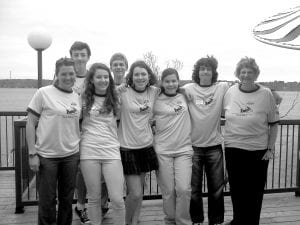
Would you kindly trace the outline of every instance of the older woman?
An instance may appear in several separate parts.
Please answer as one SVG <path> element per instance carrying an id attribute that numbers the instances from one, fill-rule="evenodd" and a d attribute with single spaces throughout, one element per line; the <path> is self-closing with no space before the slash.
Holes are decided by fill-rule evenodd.
<path id="1" fill-rule="evenodd" d="M 121 103 L 121 117 L 118 132 L 119 137 L 122 162 L 127 186 L 127 193 L 125 205 L 126 207 L 126 224 L 131 225 L 137 225 L 143 197 L 143 185 L 146 172 L 159 169 L 156 154 L 153 148 L 153 136 L 150 124 L 149 122 L 152 116 L 153 107 L 154 101 L 157 95 L 157 88 L 151 86 L 156 83 L 156 77 L 147 64 L 143 61 L 136 61 L 131 66 L 128 74 L 126 78 L 128 86 L 129 86 L 125 92 L 122 92 L 120 97 Z"/>
<path id="2" fill-rule="evenodd" d="M 259 68 L 254 59 L 245 57 L 238 62 L 235 73 L 240 82 L 229 89 L 225 95 L 224 100 L 224 105 L 226 122 L 224 131 L 226 164 L 229 178 L 230 189 L 233 208 L 233 220 L 228 224 L 235 225 L 258 225 L 259 223 L 261 209 L 269 159 L 273 157 L 274 153 L 274 147 L 277 135 L 277 124 L 279 120 L 279 115 L 274 98 L 270 90 L 256 83 L 255 82 L 260 72 Z"/>
<path id="3" fill-rule="evenodd" d="M 75 185 L 75 180 L 79 159 L 79 144 L 80 138 L 79 121 L 81 109 L 80 97 L 72 90 L 75 80 L 75 65 L 73 60 L 66 58 L 62 58 L 56 61 L 55 78 L 55 84 L 41 88 L 36 92 L 28 106 L 28 119 L 26 127 L 26 137 L 28 145 L 29 157 L 29 165 L 32 170 L 39 173 L 39 180 L 38 191 L 39 195 L 38 224 L 43 225 L 50 225 L 54 224 L 61 225 L 72 225 L 72 203 Z M 56 217 L 56 191 L 58 191 L 58 212 Z"/>

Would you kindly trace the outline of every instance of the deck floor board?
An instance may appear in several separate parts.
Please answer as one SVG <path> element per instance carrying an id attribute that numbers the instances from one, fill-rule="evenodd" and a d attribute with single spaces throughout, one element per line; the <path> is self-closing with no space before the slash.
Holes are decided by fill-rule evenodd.
<path id="1" fill-rule="evenodd" d="M 280 225 L 300 225 L 300 197 L 296 197 L 292 191 L 288 193 L 272 194 L 265 194 L 261 216 L 260 224 L 267 225 L 271 224 Z M 15 182 L 14 171 L 0 171 L 0 225 L 30 225 L 37 224 L 37 206 L 25 206 L 25 213 L 21 214 L 15 214 Z M 164 216 L 162 208 L 162 200 L 145 200 L 143 203 L 140 219 L 140 225 L 162 225 L 164 224 L 163 220 Z M 225 197 L 225 221 L 230 221 L 232 217 L 232 207 L 230 197 Z M 111 209 L 105 217 L 103 221 L 103 225 L 113 225 Z M 73 218 L 73 225 L 80 225 L 80 221 L 74 213 Z M 204 201 L 205 208 L 207 208 L 207 197 Z M 207 224 L 207 220 L 205 224 Z"/>

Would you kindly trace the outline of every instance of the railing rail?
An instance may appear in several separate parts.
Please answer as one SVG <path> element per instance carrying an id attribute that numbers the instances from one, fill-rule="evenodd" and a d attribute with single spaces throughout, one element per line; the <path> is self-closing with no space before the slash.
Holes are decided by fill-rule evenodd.
<path id="1" fill-rule="evenodd" d="M 295 192 L 297 196 L 300 196 L 300 160 L 299 156 L 300 144 L 300 120 L 282 120 L 279 124 L 279 129 L 275 152 L 275 157 L 269 164 L 267 181 L 265 189 L 265 193 L 291 192 Z M 14 121 L 15 135 L 15 161 L 16 191 L 16 213 L 22 213 L 24 210 L 24 206 L 37 204 L 38 196 L 36 186 L 36 175 L 29 169 L 28 162 L 28 151 L 25 138 L 25 129 L 26 121 L 24 120 Z M 153 172 L 146 175 L 146 184 L 144 188 L 144 199 L 154 199 L 161 198 L 161 194 L 156 181 L 155 173 Z M 207 196 L 206 180 L 204 178 L 203 190 L 204 196 Z M 227 183 L 225 190 L 225 195 L 229 195 L 229 187 Z"/>
<path id="2" fill-rule="evenodd" d="M 12 111 L 1 111 L 0 114 L 0 170 L 13 170 L 15 166 L 14 156 L 15 152 L 14 153 L 15 145 L 14 147 L 15 142 L 13 141 L 14 139 L 14 121 L 22 118 L 26 116 L 28 112 Z"/>

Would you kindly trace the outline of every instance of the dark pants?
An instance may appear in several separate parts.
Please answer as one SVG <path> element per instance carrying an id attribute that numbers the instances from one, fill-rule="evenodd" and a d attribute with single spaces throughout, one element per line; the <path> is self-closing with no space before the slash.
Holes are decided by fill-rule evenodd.
<path id="1" fill-rule="evenodd" d="M 191 184 L 192 190 L 191 194 L 190 213 L 192 222 L 197 223 L 202 223 L 204 220 L 204 216 L 202 194 L 203 172 L 204 167 L 207 179 L 208 195 L 208 214 L 209 224 L 220 223 L 224 222 L 224 198 L 223 194 L 224 182 L 224 174 L 223 153 L 221 145 L 216 146 L 206 147 L 193 147 L 194 151 L 193 159 L 192 174 Z"/>
<path id="2" fill-rule="evenodd" d="M 266 150 L 252 151 L 248 151 L 243 149 L 233 148 L 225 148 L 226 165 L 228 173 L 229 182 L 230 186 L 230 190 L 233 208 L 233 218 L 232 225 L 259 225 L 260 216 L 265 184 L 266 182 L 268 165 L 269 161 L 267 160 L 262 160 Z"/>
<path id="3" fill-rule="evenodd" d="M 38 191 L 39 195 L 38 220 L 38 225 L 72 225 L 72 204 L 74 193 L 76 175 L 79 161 L 79 152 L 70 156 L 61 158 L 48 158 L 40 157 L 39 180 L 39 186 Z M 56 219 L 56 190 L 58 194 L 58 213 Z"/>
<path id="4" fill-rule="evenodd" d="M 77 201 L 81 204 L 85 204 L 86 200 L 87 191 L 86 188 L 83 176 L 81 172 L 80 166 L 79 165 L 76 177 L 76 185 Z"/>

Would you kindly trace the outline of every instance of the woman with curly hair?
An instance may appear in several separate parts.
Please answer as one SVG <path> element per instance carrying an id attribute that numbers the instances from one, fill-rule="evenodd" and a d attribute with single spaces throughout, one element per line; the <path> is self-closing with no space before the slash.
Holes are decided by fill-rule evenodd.
<path id="1" fill-rule="evenodd" d="M 136 61 L 131 66 L 129 72 L 126 77 L 127 85 L 126 91 L 122 92 L 120 96 L 121 102 L 121 114 L 118 134 L 121 147 L 121 155 L 127 187 L 126 206 L 126 224 L 133 225 L 137 225 L 143 197 L 143 185 L 146 171 L 147 172 L 158 169 L 158 161 L 153 146 L 153 136 L 150 124 L 149 122 L 152 116 L 153 104 L 158 92 L 157 88 L 153 87 L 157 80 L 154 74 L 147 64 L 143 61 Z"/>
<path id="2" fill-rule="evenodd" d="M 117 134 L 117 130 L 118 98 L 116 93 L 113 79 L 109 68 L 105 65 L 101 63 L 94 63 L 91 67 L 87 75 L 85 82 L 85 88 L 82 97 L 83 110 L 82 133 L 80 145 L 80 162 L 81 168 L 86 185 L 88 194 L 88 207 L 89 217 L 92 225 L 97 225 L 101 224 L 101 174 L 103 174 L 107 187 L 113 211 L 113 220 L 115 225 L 124 225 L 125 221 L 125 207 L 123 197 L 123 184 L 124 182 L 123 169 L 119 150 L 120 146 Z"/>
<path id="3" fill-rule="evenodd" d="M 274 157 L 279 118 L 279 112 L 274 98 L 270 89 L 255 82 L 261 72 L 254 58 L 244 57 L 238 63 L 236 67 L 235 74 L 240 81 L 229 89 L 224 98 L 224 105 L 226 121 L 224 131 L 225 154 L 233 209 L 233 220 L 227 224 L 236 225 L 259 225 L 260 216 L 267 174 L 269 159 Z"/>

